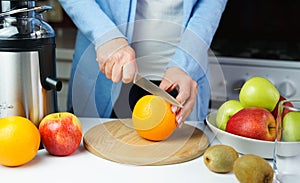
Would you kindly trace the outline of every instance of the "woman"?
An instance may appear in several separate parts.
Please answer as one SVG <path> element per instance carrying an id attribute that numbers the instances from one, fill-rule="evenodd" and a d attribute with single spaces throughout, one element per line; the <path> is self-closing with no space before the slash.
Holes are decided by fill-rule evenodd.
<path id="1" fill-rule="evenodd" d="M 177 89 L 178 93 L 176 99 L 183 104 L 183 108 L 172 107 L 173 112 L 176 112 L 176 120 L 179 125 L 186 120 L 204 120 L 207 114 L 210 94 L 207 52 L 227 1 L 223 0 L 191 0 L 187 1 L 179 0 L 168 1 L 158 0 L 87 0 L 83 1 L 73 0 L 59 0 L 63 7 L 78 28 L 77 38 L 71 76 L 69 95 L 69 106 L 73 106 L 76 113 L 81 116 L 89 116 L 97 114 L 103 117 L 110 117 L 114 108 L 122 98 L 121 96 L 125 96 L 125 101 L 128 97 L 126 91 L 127 83 L 131 83 L 136 72 L 139 72 L 148 79 L 160 82 L 159 86 L 163 89 L 169 91 Z M 132 92 L 136 94 L 141 92 Z"/>

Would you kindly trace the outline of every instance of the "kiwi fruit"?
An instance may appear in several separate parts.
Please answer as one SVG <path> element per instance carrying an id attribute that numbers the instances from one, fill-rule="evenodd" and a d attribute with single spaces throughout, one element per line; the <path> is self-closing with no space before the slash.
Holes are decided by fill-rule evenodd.
<path id="1" fill-rule="evenodd" d="M 234 163 L 233 167 L 233 171 L 236 177 L 239 181 L 241 183 L 272 183 L 273 181 L 274 172 L 271 166 L 266 160 L 259 156 L 251 154 L 245 154 L 237 159 Z"/>
<path id="2" fill-rule="evenodd" d="M 214 145 L 207 148 L 203 155 L 205 165 L 206 165 L 208 169 L 214 172 L 219 173 L 227 173 L 232 171 L 234 162 L 239 156 L 239 155 L 235 149 L 230 146 L 225 145 L 221 144 L 217 144 L 219 145 Z"/>

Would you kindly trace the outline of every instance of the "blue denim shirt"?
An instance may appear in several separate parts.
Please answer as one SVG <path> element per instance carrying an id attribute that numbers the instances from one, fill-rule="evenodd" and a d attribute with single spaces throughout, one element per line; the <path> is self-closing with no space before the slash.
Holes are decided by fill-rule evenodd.
<path id="1" fill-rule="evenodd" d="M 109 117 L 114 103 L 120 91 L 120 83 L 113 83 L 102 74 L 96 61 L 96 48 L 106 42 L 114 38 L 125 37 L 130 44 L 133 32 L 133 23 L 135 19 L 135 15 L 137 0 L 59 0 L 65 10 L 74 22 L 78 29 L 71 73 L 71 79 L 69 85 L 69 96 L 68 105 L 73 105 L 74 111 L 78 116 L 101 117 Z M 207 52 L 219 23 L 222 14 L 228 0 L 183 0 L 183 7 L 184 17 L 182 26 L 184 27 L 181 40 L 172 60 L 167 67 L 178 67 L 182 69 L 198 82 L 198 94 L 193 111 L 188 120 L 204 120 L 208 111 L 208 105 L 210 97 L 210 91 Z"/>

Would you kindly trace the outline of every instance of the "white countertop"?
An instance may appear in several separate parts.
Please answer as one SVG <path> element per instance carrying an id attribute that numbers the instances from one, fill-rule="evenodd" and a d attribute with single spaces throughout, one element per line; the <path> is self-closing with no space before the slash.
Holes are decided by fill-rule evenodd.
<path id="1" fill-rule="evenodd" d="M 10 167 L 0 166 L 0 176 L 1 182 L 13 183 L 26 182 L 35 183 L 39 182 L 46 183 L 60 183 L 64 182 L 69 183 L 82 182 L 93 183 L 108 182 L 112 183 L 116 182 L 147 183 L 160 183 L 164 182 L 177 183 L 182 183 L 186 182 L 193 183 L 205 182 L 214 183 L 222 182 L 231 183 L 238 182 L 233 173 L 223 174 L 214 173 L 208 170 L 203 161 L 203 156 L 193 160 L 184 163 L 160 166 L 139 166 L 123 164 L 118 163 L 103 159 L 94 155 L 89 152 L 81 145 L 78 150 L 69 156 L 63 157 L 50 156 L 45 150 L 40 150 L 35 158 L 27 164 L 15 168 Z M 100 123 L 107 121 L 107 119 L 84 118 L 80 118 L 83 126 L 83 132 L 86 132 L 90 128 Z M 199 126 L 210 138 L 210 135 L 207 127 L 203 129 L 204 125 L 201 122 Z"/>

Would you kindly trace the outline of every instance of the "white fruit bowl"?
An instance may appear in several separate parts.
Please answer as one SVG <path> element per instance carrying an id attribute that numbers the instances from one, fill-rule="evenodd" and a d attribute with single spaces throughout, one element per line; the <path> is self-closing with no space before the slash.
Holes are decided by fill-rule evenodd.
<path id="1" fill-rule="evenodd" d="M 220 129 L 216 126 L 216 112 L 211 112 L 206 118 L 206 120 L 207 124 L 214 134 L 215 134 L 219 141 L 223 144 L 228 145 L 236 149 L 239 153 L 244 154 L 255 154 L 262 157 L 266 159 L 273 159 L 273 156 L 274 142 L 259 140 L 249 138 L 236 135 L 227 132 Z"/>

